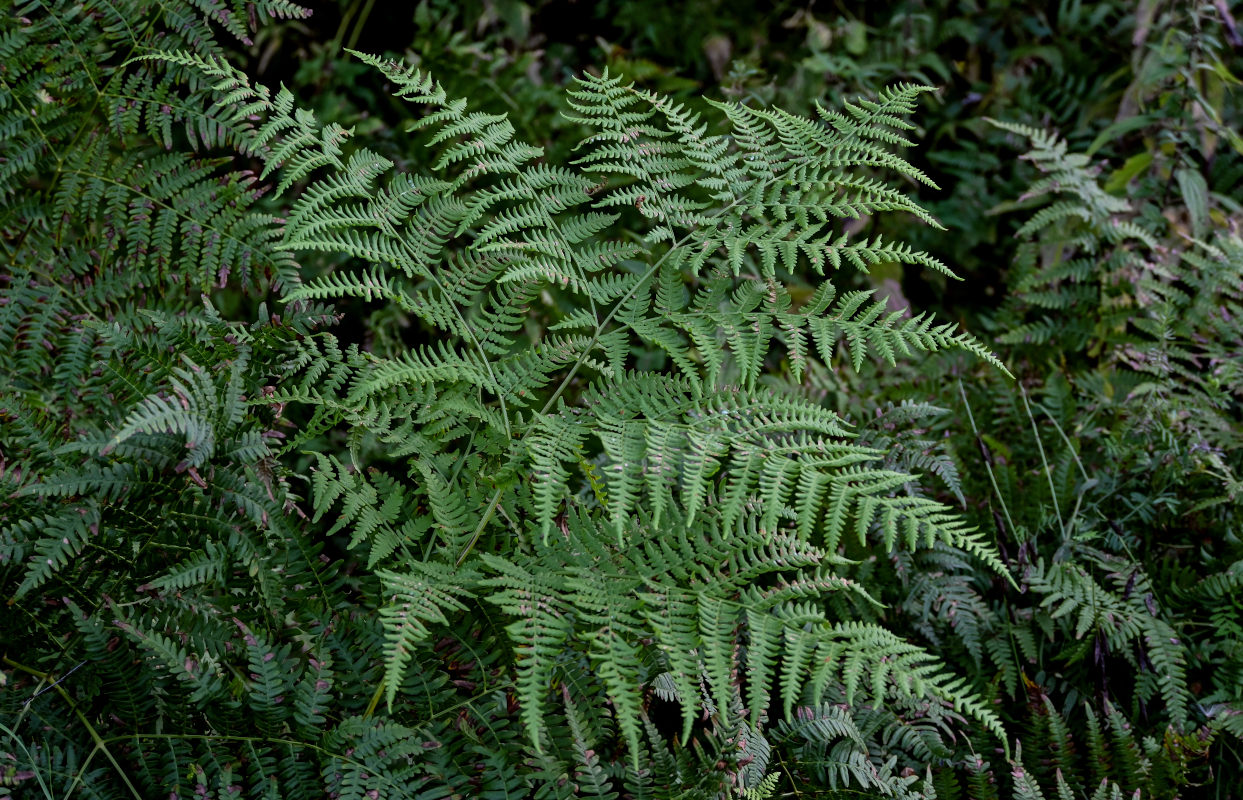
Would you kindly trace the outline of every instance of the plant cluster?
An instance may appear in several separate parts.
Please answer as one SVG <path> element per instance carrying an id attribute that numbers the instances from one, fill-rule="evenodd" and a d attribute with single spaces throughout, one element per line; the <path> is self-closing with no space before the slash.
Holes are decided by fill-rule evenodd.
<path id="1" fill-rule="evenodd" d="M 286 1 L 21 0 L 0 17 L 0 594 L 0 797 L 666 798 L 872 796 L 907 798 L 1236 797 L 1243 761 L 1243 253 L 1235 179 L 1243 173 L 1235 76 L 1241 41 L 1230 2 L 1184 3 L 880 3 L 857 16 L 780 3 L 758 22 L 726 2 L 598 4 L 595 36 L 564 27 L 565 2 L 419 3 L 409 21 L 377 33 L 372 1 L 310 10 Z"/>

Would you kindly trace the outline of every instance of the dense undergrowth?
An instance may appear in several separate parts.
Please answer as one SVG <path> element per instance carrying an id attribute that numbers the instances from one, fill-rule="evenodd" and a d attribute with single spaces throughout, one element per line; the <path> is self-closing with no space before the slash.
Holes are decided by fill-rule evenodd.
<path id="1" fill-rule="evenodd" d="M 890 2 L 851 12 L 798 4 L 599 2 L 422 2 L 402 17 L 365 0 L 308 10 L 288 2 L 23 1 L 0 18 L 0 797 L 547 798 L 646 797 L 1237 798 L 1243 773 L 1243 157 L 1236 72 L 1243 41 L 1232 2 Z"/>

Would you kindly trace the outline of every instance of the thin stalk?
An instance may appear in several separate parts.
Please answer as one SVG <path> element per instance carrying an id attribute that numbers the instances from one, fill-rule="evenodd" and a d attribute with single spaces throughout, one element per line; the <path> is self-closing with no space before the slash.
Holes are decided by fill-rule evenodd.
<path id="1" fill-rule="evenodd" d="M 1024 387 L 1019 382 L 1018 386 L 1025 411 L 1029 419 L 1038 450 L 1046 476 L 1054 509 L 1061 529 L 1063 542 L 1067 540 L 1068 533 L 1066 523 L 1063 519 L 1048 460 L 1045 453 L 1040 435 L 1030 408 Z"/>
<path id="2" fill-rule="evenodd" d="M 1068 448 L 1073 459 L 1078 467 L 1080 472 L 1085 482 L 1090 480 L 1089 476 L 1076 450 L 1071 441 L 1051 412 L 1040 403 L 1036 403 L 1036 407 L 1046 415 Z"/>
<path id="3" fill-rule="evenodd" d="M 49 679 L 44 675 L 40 680 L 32 697 L 25 702 L 11 728 L 0 722 L 0 731 L 8 735 L 25 753 L 32 767 L 34 775 L 43 791 L 45 797 L 49 800 L 55 800 L 41 773 L 36 767 L 35 758 L 17 732 L 25 716 L 29 710 L 31 701 L 45 690 L 43 685 Z M 6 658 L 6 663 L 10 661 Z"/>
<path id="4" fill-rule="evenodd" d="M 86 769 L 96 752 L 102 752 L 132 795 L 138 800 L 143 800 L 143 796 L 137 791 L 124 770 L 108 748 L 107 744 L 62 686 L 56 680 L 51 687 L 59 694 L 82 724 L 94 743 L 94 747 L 75 776 L 63 799 L 66 800 L 83 780 Z M 11 667 L 48 681 L 52 676 L 21 664 L 6 656 L 2 660 Z"/>
<path id="5" fill-rule="evenodd" d="M 985 458 L 984 465 L 994 492 L 997 497 L 1009 527 L 1016 539 L 1019 539 L 1019 534 L 1004 498 L 1001 493 L 991 464 Z M 975 421 L 970 403 L 966 395 L 961 379 L 958 379 L 958 386 L 960 394 L 965 406 L 973 433 L 978 441 L 980 437 L 980 433 Z"/>

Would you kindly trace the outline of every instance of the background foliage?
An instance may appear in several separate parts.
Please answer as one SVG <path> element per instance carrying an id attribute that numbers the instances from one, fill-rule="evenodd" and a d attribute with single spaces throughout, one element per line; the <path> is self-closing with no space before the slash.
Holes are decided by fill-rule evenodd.
<path id="1" fill-rule="evenodd" d="M 842 3 L 422 2 L 402 14 L 368 0 L 305 9 L 287 2 L 36 2 L 13 4 L 0 19 L 0 587 L 0 797 L 690 797 L 695 796 L 1236 797 L 1243 766 L 1243 324 L 1238 3 L 1227 1 Z"/>

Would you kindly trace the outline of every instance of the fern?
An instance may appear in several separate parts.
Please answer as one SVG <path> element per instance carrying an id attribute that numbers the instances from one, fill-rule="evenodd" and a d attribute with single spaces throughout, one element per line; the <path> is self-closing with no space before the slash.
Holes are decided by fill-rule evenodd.
<path id="1" fill-rule="evenodd" d="M 345 254 L 375 265 L 355 274 L 336 272 L 288 291 L 284 300 L 383 299 L 419 319 L 440 340 L 389 358 L 362 355 L 346 368 L 332 344 L 301 363 L 347 377 L 282 393 L 279 401 L 308 403 L 370 439 L 372 456 L 406 462 L 412 485 L 374 465 L 366 477 L 323 455 L 315 481 L 317 517 L 335 505 L 392 594 L 381 613 L 389 640 L 383 695 L 395 704 L 419 641 L 466 610 L 457 598 L 477 596 L 505 611 L 514 648 L 516 691 L 529 741 L 541 753 L 554 684 L 571 678 L 571 657 L 591 667 L 588 692 L 606 698 L 634 770 L 643 749 L 645 688 L 664 674 L 681 709 L 683 741 L 703 710 L 724 728 L 763 721 L 779 675 L 784 709 L 835 690 L 884 703 L 919 698 L 948 703 L 1002 733 L 995 717 L 927 655 L 879 627 L 835 623 L 814 601 L 828 588 L 847 526 L 865 547 L 874 531 L 885 550 L 951 545 L 1003 568 L 982 539 L 934 500 L 890 495 L 916 477 L 876 467 L 884 453 L 854 444 L 848 424 L 813 404 L 759 388 L 758 379 L 781 342 L 797 379 L 811 357 L 835 363 L 841 341 L 856 370 L 872 355 L 890 362 L 924 349 L 960 348 L 1001 366 L 977 341 L 924 315 L 904 318 L 859 291 L 840 295 L 827 279 L 809 302 L 794 303 L 784 273 L 896 260 L 948 272 L 933 257 L 878 239 L 854 241 L 834 230 L 834 220 L 894 209 L 932 220 L 903 194 L 850 169 L 885 168 L 928 180 L 893 152 L 921 87 L 899 86 L 814 122 L 778 111 L 715 103 L 730 132 L 717 135 L 697 113 L 607 75 L 582 77 L 569 95 L 577 120 L 592 130 L 569 168 L 536 161 L 542 151 L 519 142 L 506 118 L 470 111 L 429 76 L 393 62 L 359 56 L 389 79 L 396 95 L 424 109 L 412 128 L 424 133 L 432 167 L 425 176 L 408 176 L 367 148 L 348 149 L 349 132 L 296 111 L 292 95 L 260 88 L 219 60 L 178 52 L 160 58 L 211 77 L 231 138 L 260 159 L 281 190 L 310 181 L 293 199 L 282 247 Z M 678 377 L 635 373 L 628 354 L 635 345 L 655 347 L 678 369 Z M 737 596 L 752 580 L 791 570 L 786 594 Z M 538 341 L 525 340 L 522 325 L 539 299 L 555 321 Z M 430 508 L 433 528 L 402 524 Z M 623 223 L 642 234 L 625 240 Z"/>
<path id="2" fill-rule="evenodd" d="M 464 77 L 355 53 L 354 66 L 316 61 L 275 92 L 233 67 L 229 41 L 258 49 L 261 71 L 283 36 L 258 24 L 305 14 L 287 2 L 120 2 L 105 6 L 25 1 L 0 23 L 0 227 L 7 270 L 0 278 L 0 460 L 0 583 L 13 611 L 3 624 L 0 782 L 57 796 L 694 797 L 875 794 L 896 797 L 1173 797 L 1240 737 L 1237 550 L 1239 241 L 1226 225 L 1231 157 L 1188 151 L 1183 131 L 1162 128 L 1151 177 L 1184 204 L 1156 215 L 1127 169 L 1098 181 L 1092 156 L 1039 129 L 1004 124 L 981 138 L 1027 137 L 1038 177 L 1008 210 L 1026 209 L 1007 299 L 968 323 L 1001 333 L 1020 385 L 991 349 L 953 323 L 905 308 L 895 271 L 952 281 L 932 215 L 913 197 L 946 176 L 969 176 L 937 215 L 965 233 L 945 251 L 965 253 L 1000 229 L 971 219 L 1009 165 L 973 147 L 930 154 L 927 174 L 904 156 L 924 86 L 898 83 L 851 102 L 791 103 L 811 118 L 771 107 L 741 66 L 728 103 L 643 89 L 610 70 L 516 89 L 509 116 Z M 993 92 L 983 103 L 1069 124 L 1073 143 L 1096 132 L 1070 101 L 1108 87 L 1079 76 L 1009 107 Z M 383 87 L 354 121 L 349 99 L 324 95 L 317 113 L 301 107 L 299 82 L 320 65 Z M 449 5 L 427 3 L 415 12 L 421 64 L 457 63 L 463 44 Z M 832 28 L 803 11 L 786 24 L 854 50 L 859 32 L 881 56 L 895 41 L 874 9 Z M 910 41 L 969 41 L 969 66 L 986 50 L 972 33 L 1010 14 L 992 9 L 943 29 L 940 12 L 909 17 Z M 1133 23 L 1111 3 L 1092 11 L 1074 4 L 1029 18 L 1091 38 Z M 1222 68 L 1186 71 L 1159 101 L 1165 109 L 1203 98 Z M 811 73 L 874 68 L 812 45 L 816 58 L 789 62 L 796 77 Z M 496 87 L 514 76 L 522 43 L 493 50 Z M 554 137 L 526 101 L 565 95 Z M 951 74 L 931 49 L 906 68 L 896 75 Z M 1226 51 L 1171 33 L 1192 64 Z M 372 6 L 363 3 L 325 53 L 357 37 Z M 1034 69 L 1067 78 L 1083 58 Z M 1117 147 L 1143 128 L 1119 115 Z M 387 135 L 394 114 L 409 119 L 408 138 Z M 1233 142 L 1217 117 L 1195 129 Z M 967 395 L 970 433 L 951 416 Z M 1158 103 L 1138 85 L 1125 102 Z"/>

